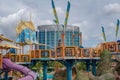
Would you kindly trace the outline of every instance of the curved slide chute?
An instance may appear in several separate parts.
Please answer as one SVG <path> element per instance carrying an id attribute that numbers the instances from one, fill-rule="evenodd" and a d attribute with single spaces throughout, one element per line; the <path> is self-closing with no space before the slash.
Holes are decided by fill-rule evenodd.
<path id="1" fill-rule="evenodd" d="M 3 69 L 10 70 L 15 70 L 20 72 L 24 74 L 26 76 L 19 79 L 17 80 L 35 80 L 37 76 L 37 74 L 26 67 L 25 67 L 21 65 L 16 64 L 9 59 L 7 58 L 3 58 Z"/>

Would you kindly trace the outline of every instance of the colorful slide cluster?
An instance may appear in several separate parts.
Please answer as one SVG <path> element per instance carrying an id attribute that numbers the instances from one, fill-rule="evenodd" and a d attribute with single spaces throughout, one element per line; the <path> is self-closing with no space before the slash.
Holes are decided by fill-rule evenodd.
<path id="1" fill-rule="evenodd" d="M 7 58 L 3 58 L 3 69 L 8 70 L 15 70 L 20 72 L 24 74 L 26 76 L 19 79 L 20 80 L 35 80 L 37 76 L 37 74 L 26 67 L 22 66 L 23 65 L 18 65 L 14 63 L 9 59 Z"/>

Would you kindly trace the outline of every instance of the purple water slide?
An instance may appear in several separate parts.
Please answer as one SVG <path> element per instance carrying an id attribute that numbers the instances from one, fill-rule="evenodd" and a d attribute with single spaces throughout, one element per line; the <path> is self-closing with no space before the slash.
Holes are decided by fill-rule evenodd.
<path id="1" fill-rule="evenodd" d="M 10 70 L 15 70 L 20 72 L 24 74 L 26 76 L 21 78 L 18 80 L 35 80 L 37 76 L 37 74 L 26 67 L 22 66 L 23 65 L 18 65 L 11 61 L 11 60 L 7 58 L 3 58 L 3 63 L 2 61 L 3 65 L 3 69 Z"/>

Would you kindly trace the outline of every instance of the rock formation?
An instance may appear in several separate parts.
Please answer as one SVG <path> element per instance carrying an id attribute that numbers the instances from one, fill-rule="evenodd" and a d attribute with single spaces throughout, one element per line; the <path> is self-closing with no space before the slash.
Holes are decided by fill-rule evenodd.
<path id="1" fill-rule="evenodd" d="M 67 80 L 67 76 L 66 69 L 61 69 L 57 71 L 56 71 L 54 75 L 53 80 Z M 76 68 L 74 66 L 72 69 L 72 80 L 76 80 L 77 72 Z"/>

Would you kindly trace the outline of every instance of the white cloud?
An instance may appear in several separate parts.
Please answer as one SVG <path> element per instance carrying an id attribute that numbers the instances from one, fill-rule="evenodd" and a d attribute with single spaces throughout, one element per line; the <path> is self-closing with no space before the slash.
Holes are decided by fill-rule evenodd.
<path id="1" fill-rule="evenodd" d="M 57 13 L 60 14 L 64 14 L 65 11 L 60 7 L 56 7 Z"/>
<path id="2" fill-rule="evenodd" d="M 120 4 L 118 3 L 112 3 L 104 6 L 104 11 L 107 13 L 112 14 L 116 13 L 120 13 Z"/>
<path id="3" fill-rule="evenodd" d="M 106 36 L 108 37 L 110 36 L 109 40 L 113 40 L 115 31 L 115 28 L 116 22 L 114 23 L 113 20 L 120 17 L 119 12 L 120 14 L 120 0 L 104 0 L 101 4 L 101 1 L 97 0 L 91 1 L 87 0 L 81 1 L 83 0 L 74 0 L 76 1 L 71 1 L 71 7 L 68 24 L 70 24 L 74 23 L 73 25 L 79 26 L 81 31 L 83 35 L 83 43 L 87 46 L 91 46 L 95 44 L 99 43 L 102 41 L 104 41 L 102 35 L 100 26 L 102 25 L 105 26 Z M 5 34 L 11 38 L 15 37 L 15 28 L 16 26 L 19 22 L 21 18 L 21 15 L 24 20 L 29 20 L 29 8 L 32 15 L 32 20 L 35 26 L 41 25 L 54 24 L 54 22 L 52 21 L 54 18 L 53 11 L 49 0 L 44 0 L 38 1 L 40 0 L 35 1 L 31 0 L 18 0 L 20 1 L 12 0 L 14 1 L 6 0 L 1 0 L 0 3 L 0 12 L 1 10 L 0 17 L 0 24 L 1 30 L 0 28 L 0 33 Z M 66 7 L 67 5 L 65 1 L 63 0 L 56 0 L 58 4 L 57 6 L 56 4 L 56 8 L 60 24 L 61 23 L 63 23 L 65 17 Z M 94 5 L 91 3 L 95 2 L 96 4 Z M 118 37 L 120 40 L 120 36 L 118 33 Z M 10 4 L 14 2 L 14 3 L 16 5 Z M 106 13 L 104 14 L 106 15 L 101 15 L 101 12 L 102 12 L 102 14 Z M 16 20 L 16 15 L 18 20 L 17 22 Z M 111 14 L 109 15 L 105 16 L 107 15 L 106 14 Z M 81 3 L 83 4 L 78 4 Z M 112 21 L 113 23 L 111 23 Z M 108 4 L 109 3 L 111 4 Z"/>
<path id="4" fill-rule="evenodd" d="M 88 22 L 87 21 L 83 21 L 79 23 L 75 23 L 71 25 L 75 26 L 79 26 L 81 31 L 84 31 L 86 29 L 84 28 L 88 26 Z"/>
<path id="5" fill-rule="evenodd" d="M 53 24 L 53 21 L 49 20 L 41 20 L 39 24 L 44 25 L 48 25 Z"/>
<path id="6" fill-rule="evenodd" d="M 83 40 L 87 41 L 89 38 L 86 32 L 88 32 L 89 31 L 87 27 L 88 27 L 88 22 L 87 21 L 83 21 L 79 23 L 71 24 L 74 26 L 79 26 L 80 28 L 81 33 L 82 31 L 83 36 Z"/>
<path id="7" fill-rule="evenodd" d="M 60 7 L 56 7 L 56 11 L 58 15 L 63 14 L 64 14 L 65 11 Z M 50 13 L 53 14 L 53 9 L 52 10 L 51 8 Z"/>
<path id="8" fill-rule="evenodd" d="M 115 28 L 116 25 L 114 23 L 110 23 L 109 25 L 111 28 Z"/>
<path id="9" fill-rule="evenodd" d="M 82 32 L 83 41 L 83 45 L 86 46 L 92 47 L 96 47 L 97 43 L 98 45 L 99 43 L 104 41 L 102 36 L 101 29 L 100 31 L 101 27 L 99 30 L 99 27 L 93 26 L 91 26 L 91 21 L 83 20 L 85 21 L 81 21 L 83 22 L 73 24 L 73 25 L 81 27 L 80 28 L 81 33 Z"/>
<path id="10" fill-rule="evenodd" d="M 0 33 L 3 34 L 7 35 L 8 38 L 8 36 L 13 38 L 14 37 L 15 38 L 16 37 L 15 33 L 16 35 L 15 27 L 17 26 L 21 19 L 22 17 L 22 20 L 28 20 L 26 21 L 30 20 L 30 13 L 29 8 L 25 8 L 21 9 L 18 11 L 14 13 L 7 15 L 9 16 L 0 17 L 0 27 L 1 25 Z M 53 21 L 49 20 L 42 20 L 37 16 L 39 15 L 33 12 L 32 13 L 32 20 L 34 25 L 37 26 L 41 24 L 42 25 L 48 25 L 53 24 Z M 9 34 L 10 33 L 12 34 Z"/>
<path id="11" fill-rule="evenodd" d="M 8 16 L 6 15 L 11 14 L 18 11 L 20 9 L 27 8 L 27 5 L 23 5 L 25 4 L 21 1 L 23 0 L 15 1 L 17 0 L 8 1 L 10 0 L 0 0 L 0 12 L 1 10 L 0 16 Z"/>
<path id="12" fill-rule="evenodd" d="M 3 34 L 4 34 L 8 37 L 15 38 L 16 37 L 15 33 L 16 35 L 15 31 L 16 33 L 15 28 L 19 22 L 22 15 L 24 14 L 25 15 L 24 13 L 27 11 L 24 7 L 24 9 L 20 9 L 18 12 L 11 14 L 7 15 L 9 16 L 0 17 L 0 27 L 1 25 L 0 33 Z M 17 20 L 18 20 L 18 21 L 17 22 Z"/>
<path id="13" fill-rule="evenodd" d="M 23 14 L 26 10 L 27 9 L 22 9 L 20 10 L 16 13 L 11 14 L 7 16 L 3 17 L 0 18 L 0 22 L 3 23 L 9 23 L 15 21 L 17 18 L 18 15 L 20 18 L 21 14 L 22 16 Z"/>

